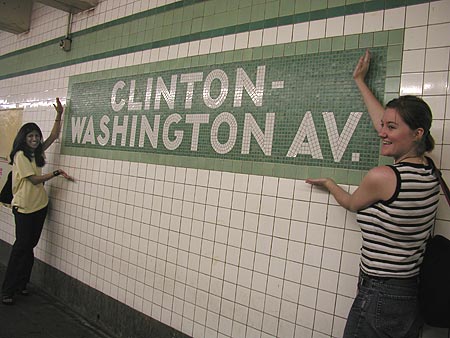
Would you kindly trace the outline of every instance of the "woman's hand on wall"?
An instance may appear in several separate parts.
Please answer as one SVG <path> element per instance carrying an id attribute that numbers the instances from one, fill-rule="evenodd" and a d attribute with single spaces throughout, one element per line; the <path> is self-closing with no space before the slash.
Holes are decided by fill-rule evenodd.
<path id="1" fill-rule="evenodd" d="M 353 78 L 358 88 L 369 113 L 373 125 L 376 131 L 379 132 L 381 128 L 381 120 L 384 113 L 384 108 L 378 99 L 374 95 L 371 90 L 367 85 L 365 81 L 365 78 L 368 72 L 371 60 L 371 52 L 367 49 L 363 56 L 360 57 L 356 66 L 353 73 Z"/>
<path id="2" fill-rule="evenodd" d="M 367 49 L 364 55 L 361 56 L 354 70 L 353 75 L 353 79 L 358 83 L 359 81 L 364 82 L 370 65 L 371 55 L 370 51 Z"/>
<path id="3" fill-rule="evenodd" d="M 66 179 L 73 182 L 74 181 L 75 181 L 73 177 L 69 175 L 62 169 L 58 169 L 57 171 L 54 171 L 59 173 L 60 174 L 57 174 L 62 176 Z M 56 174 L 55 176 L 57 176 Z"/>
<path id="4" fill-rule="evenodd" d="M 58 97 L 56 99 L 56 104 L 53 104 L 54 107 L 57 113 L 56 121 L 59 117 L 60 120 L 63 112 L 63 110 L 64 110 L 62 105 Z"/>
<path id="5" fill-rule="evenodd" d="M 53 104 L 57 114 L 56 115 L 54 124 L 51 132 L 48 138 L 44 141 L 43 146 L 44 151 L 58 138 L 61 130 L 61 124 L 62 116 L 64 109 L 58 97 L 56 99 L 56 104 Z"/>

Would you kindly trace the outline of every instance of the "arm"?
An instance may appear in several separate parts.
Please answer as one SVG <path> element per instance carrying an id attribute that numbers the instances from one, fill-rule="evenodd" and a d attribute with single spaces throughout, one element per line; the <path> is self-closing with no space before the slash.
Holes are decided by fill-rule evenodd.
<path id="1" fill-rule="evenodd" d="M 61 130 L 61 124 L 63 109 L 63 107 L 59 99 L 60 98 L 56 98 L 56 106 L 54 103 L 53 105 L 55 109 L 57 114 L 56 115 L 54 124 L 51 133 L 48 138 L 44 141 L 43 145 L 43 149 L 44 151 L 49 148 L 52 143 L 59 137 L 59 134 Z"/>
<path id="2" fill-rule="evenodd" d="M 381 125 L 381 120 L 384 112 L 384 108 L 382 105 L 374 95 L 365 82 L 365 77 L 368 71 L 370 63 L 371 55 L 368 49 L 362 57 L 361 56 L 354 70 L 353 75 L 354 80 L 359 90 L 370 115 L 374 128 L 379 132 Z"/>
<path id="3" fill-rule="evenodd" d="M 49 173 L 42 175 L 32 175 L 27 177 L 31 182 L 31 183 L 35 185 L 43 183 L 51 179 L 60 175 L 61 175 L 65 178 L 71 181 L 75 180 L 70 176 L 63 170 L 59 169 L 52 172 L 53 173 Z"/>
<path id="4" fill-rule="evenodd" d="M 345 191 L 330 178 L 308 179 L 307 178 L 306 183 L 319 186 L 327 189 L 341 206 L 348 210 L 353 212 L 361 210 L 381 200 L 388 200 L 395 193 L 397 178 L 393 170 L 386 166 L 382 166 L 371 169 L 363 179 L 359 187 L 351 194 Z"/>

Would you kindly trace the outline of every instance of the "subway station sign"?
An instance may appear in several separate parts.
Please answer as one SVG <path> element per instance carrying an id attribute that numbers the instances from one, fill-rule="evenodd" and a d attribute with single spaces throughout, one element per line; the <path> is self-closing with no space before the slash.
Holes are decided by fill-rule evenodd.
<path id="1" fill-rule="evenodd" d="M 356 87 L 352 79 L 353 68 L 363 51 L 358 50 L 308 54 L 168 70 L 71 84 L 70 107 L 64 132 L 64 149 L 84 148 L 83 152 L 87 157 L 91 148 L 98 157 L 98 150 L 134 152 L 145 154 L 173 155 L 187 157 L 217 158 L 267 163 L 293 164 L 352 169 L 367 169 L 378 164 L 379 141 Z M 384 93 L 386 48 L 373 49 L 374 58 L 368 78 L 369 84 L 378 96 Z"/>

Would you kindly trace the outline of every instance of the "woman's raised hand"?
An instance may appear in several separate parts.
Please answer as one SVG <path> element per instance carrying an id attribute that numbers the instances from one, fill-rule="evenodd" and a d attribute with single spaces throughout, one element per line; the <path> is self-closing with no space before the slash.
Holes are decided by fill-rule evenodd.
<path id="1" fill-rule="evenodd" d="M 353 73 L 353 77 L 355 81 L 364 81 L 364 79 L 368 71 L 370 63 L 371 55 L 370 51 L 367 49 L 364 55 L 360 57 L 358 62 L 355 68 Z"/>
<path id="2" fill-rule="evenodd" d="M 56 104 L 53 104 L 54 107 L 58 115 L 59 115 L 60 117 L 63 112 L 63 107 L 58 97 L 56 99 Z"/>

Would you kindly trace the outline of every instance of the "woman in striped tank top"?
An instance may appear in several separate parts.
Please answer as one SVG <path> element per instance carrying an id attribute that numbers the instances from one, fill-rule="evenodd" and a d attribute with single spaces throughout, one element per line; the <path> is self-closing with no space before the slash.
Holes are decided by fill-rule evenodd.
<path id="1" fill-rule="evenodd" d="M 439 184 L 424 154 L 433 150 L 434 140 L 430 133 L 432 114 L 428 105 L 421 99 L 415 96 L 402 96 L 389 102 L 384 108 L 369 89 L 364 80 L 370 64 L 370 51 L 366 52 L 359 60 L 353 74 L 356 85 L 360 91 L 374 126 L 381 140 L 381 155 L 393 157 L 394 165 L 374 167 L 365 175 L 357 189 L 351 194 L 344 190 L 330 178 L 306 179 L 307 183 L 325 188 L 332 194 L 338 203 L 346 209 L 357 213 L 357 220 L 362 232 L 362 244 L 358 292 L 350 311 L 344 333 L 344 338 L 360 338 L 383 337 L 409 338 L 418 337 L 422 326 L 418 305 L 418 277 L 426 243 L 434 224 L 439 197 Z"/>

